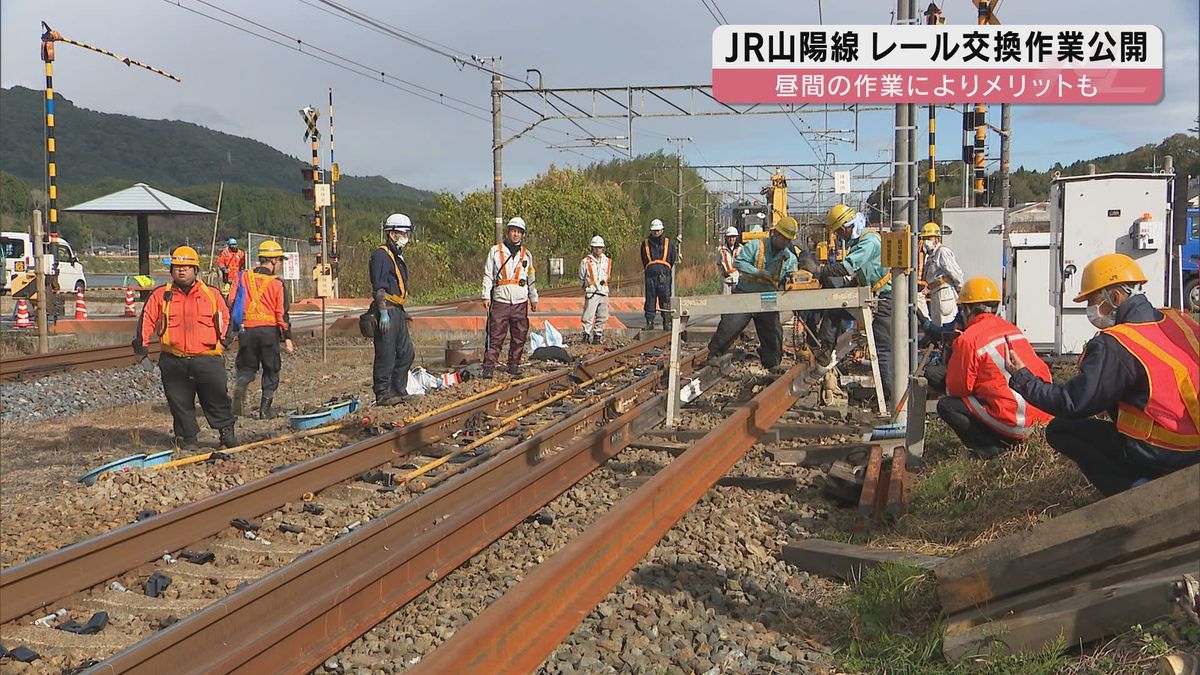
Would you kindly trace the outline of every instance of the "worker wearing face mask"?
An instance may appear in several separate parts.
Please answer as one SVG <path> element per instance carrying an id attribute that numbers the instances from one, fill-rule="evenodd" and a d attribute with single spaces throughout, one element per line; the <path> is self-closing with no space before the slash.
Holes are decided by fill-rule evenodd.
<path id="1" fill-rule="evenodd" d="M 406 401 L 409 371 L 415 359 L 415 352 L 408 329 L 405 307 L 408 285 L 408 268 L 402 251 L 409 242 L 413 228 L 410 218 L 404 214 L 396 213 L 388 216 L 383 225 L 384 241 L 372 254 L 369 260 L 369 274 L 373 291 L 374 309 L 378 318 L 378 330 L 374 331 L 373 389 L 378 406 L 396 405 Z"/>
<path id="2" fill-rule="evenodd" d="M 1006 367 L 1011 374 L 1010 387 L 1030 403 L 1056 417 L 1046 429 L 1047 443 L 1076 463 L 1087 478 L 1106 497 L 1200 462 L 1200 406 L 1197 396 L 1200 381 L 1196 367 L 1200 357 L 1200 326 L 1189 314 L 1170 308 L 1156 309 L 1140 290 L 1147 280 L 1137 263 L 1126 255 L 1115 253 L 1097 257 L 1084 268 L 1077 302 L 1087 301 L 1087 317 L 1101 332 L 1088 342 L 1079 363 L 1079 375 L 1062 385 L 1054 384 L 1030 372 L 1013 350 L 1007 350 Z M 1095 414 L 1106 411 L 1114 422 L 1091 418 Z"/>
<path id="3" fill-rule="evenodd" d="M 920 279 L 924 284 L 924 293 L 928 302 L 927 312 L 923 302 L 917 302 L 918 313 L 922 314 L 932 329 L 943 329 L 953 322 L 957 314 L 957 299 L 963 287 L 964 275 L 953 251 L 942 243 L 942 229 L 936 222 L 928 222 L 922 227 L 919 235 L 924 256 Z"/>

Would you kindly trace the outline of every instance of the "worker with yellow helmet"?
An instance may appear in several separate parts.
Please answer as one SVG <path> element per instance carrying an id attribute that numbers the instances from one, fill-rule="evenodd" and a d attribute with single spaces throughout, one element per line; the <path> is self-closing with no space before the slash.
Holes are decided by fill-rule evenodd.
<path id="1" fill-rule="evenodd" d="M 273 397 L 279 385 L 282 362 L 281 355 L 281 342 L 285 351 L 291 355 L 294 351 L 290 328 L 289 301 L 286 287 L 278 277 L 283 271 L 284 252 L 279 243 L 273 240 L 266 240 L 259 245 L 257 252 L 259 264 L 255 269 L 241 272 L 235 278 L 231 314 L 235 329 L 240 328 L 234 391 L 232 399 L 234 414 L 243 417 L 246 391 L 258 370 L 262 368 L 260 405 L 258 411 L 260 419 L 274 418 Z"/>
<path id="2" fill-rule="evenodd" d="M 964 275 L 953 251 L 942 243 L 942 227 L 935 222 L 927 222 L 920 230 L 919 236 L 924 257 L 920 278 L 924 286 L 923 292 L 928 303 L 927 311 L 923 301 L 918 300 L 917 305 L 918 311 L 929 323 L 929 327 L 935 330 L 946 327 L 953 322 L 958 312 L 958 297 L 963 287 Z"/>
<path id="3" fill-rule="evenodd" d="M 157 336 L 163 348 L 158 363 L 165 395 L 173 420 L 175 443 L 182 450 L 197 450 L 199 429 L 196 421 L 195 403 L 197 396 L 210 426 L 218 431 L 221 447 L 237 446 L 234 430 L 235 421 L 228 392 L 225 364 L 222 355 L 234 336 L 230 328 L 230 313 L 225 300 L 217 290 L 208 286 L 198 278 L 199 255 L 191 246 L 179 246 L 169 258 L 171 281 L 154 289 L 144 304 L 133 342 L 134 353 L 146 357 L 151 340 Z"/>
<path id="4" fill-rule="evenodd" d="M 883 389 L 891 401 L 895 393 L 890 391 L 892 381 L 891 370 L 891 330 L 890 319 L 892 312 L 891 289 L 891 271 L 882 265 L 882 241 L 878 232 L 868 229 L 865 215 L 844 204 L 837 204 L 828 211 L 826 222 L 828 232 L 835 234 L 848 246 L 842 261 L 831 260 L 821 267 L 819 276 L 824 287 L 866 286 L 875 294 L 877 302 L 873 312 L 872 328 Z"/>
<path id="5" fill-rule="evenodd" d="M 1200 404 L 1197 397 L 1200 381 L 1196 366 L 1200 358 L 1200 326 L 1192 315 L 1171 308 L 1156 309 L 1140 290 L 1147 278 L 1135 261 L 1123 254 L 1115 253 L 1098 256 L 1084 268 L 1076 302 L 1086 302 L 1088 319 L 1100 332 L 1088 342 L 1079 363 L 1079 374 L 1064 384 L 1055 384 L 1029 370 L 1021 357 L 1009 352 L 1006 364 L 1013 390 L 1055 417 L 1046 430 L 1047 443 L 1072 460 L 1099 491 L 1107 496 L 1200 462 Z M 1105 410 L 1113 421 L 1091 418 Z"/>
<path id="6" fill-rule="evenodd" d="M 1038 377 L 1050 378 L 1049 368 L 1037 355 L 1021 330 L 996 314 L 1000 304 L 1000 292 L 995 282 L 986 277 L 976 277 L 965 282 L 957 298 L 958 313 L 965 330 L 955 340 L 945 367 L 945 395 L 938 400 L 937 413 L 958 436 L 974 458 L 989 459 L 1028 437 L 1034 428 L 1049 421 L 1051 416 L 1029 403 L 1008 386 L 1009 375 L 1005 367 L 1005 354 L 1014 350 Z"/>
<path id="7" fill-rule="evenodd" d="M 740 276 L 733 293 L 757 293 L 781 289 L 797 268 L 797 261 L 791 249 L 791 242 L 797 237 L 798 225 L 794 218 L 786 216 L 775 223 L 766 239 L 753 239 L 743 244 L 735 257 L 734 264 Z M 710 357 L 720 357 L 753 319 L 760 344 L 759 357 L 762 365 L 769 369 L 779 366 L 782 359 L 783 335 L 778 312 L 723 314 L 708 347 Z"/>

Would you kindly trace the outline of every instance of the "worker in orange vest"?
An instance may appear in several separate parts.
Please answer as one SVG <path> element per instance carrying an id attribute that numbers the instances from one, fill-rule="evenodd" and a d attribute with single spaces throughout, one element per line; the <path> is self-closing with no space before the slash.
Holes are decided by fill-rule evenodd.
<path id="1" fill-rule="evenodd" d="M 158 336 L 163 348 L 158 363 L 165 395 L 173 420 L 175 443 L 180 449 L 193 451 L 199 448 L 197 440 L 199 430 L 195 415 L 195 401 L 198 397 L 210 427 L 218 431 L 221 446 L 228 448 L 237 445 L 234 429 L 235 422 L 227 389 L 226 369 L 222 355 L 234 335 L 229 331 L 230 312 L 221 294 L 198 279 L 199 255 L 191 246 L 180 246 L 174 250 L 170 259 L 171 281 L 153 290 L 144 305 L 133 343 L 135 353 L 145 357 L 153 337 Z"/>
<path id="2" fill-rule="evenodd" d="M 1025 335 L 1015 325 L 996 315 L 1000 302 L 1000 290 L 990 278 L 977 277 L 965 281 L 956 301 L 966 329 L 954 341 L 952 354 L 946 366 L 945 382 L 947 395 L 938 400 L 937 414 L 953 429 L 973 457 L 984 459 L 992 458 L 1027 437 L 1035 427 L 1050 421 L 1049 415 L 1032 405 L 1009 387 L 1004 354 L 1014 350 L 1037 377 L 1050 378 L 1049 368 L 1036 354 Z"/>
<path id="3" fill-rule="evenodd" d="M 284 252 L 280 244 L 272 240 L 266 240 L 259 245 L 257 253 L 259 265 L 252 271 L 245 271 L 238 275 L 232 311 L 234 327 L 240 327 L 234 392 L 232 398 L 234 414 L 245 416 L 244 408 L 246 391 L 261 365 L 261 399 L 259 409 L 260 420 L 274 417 L 273 396 L 279 385 L 281 366 L 281 345 L 288 354 L 295 353 L 291 337 L 288 292 L 278 276 L 283 270 Z"/>
<path id="4" fill-rule="evenodd" d="M 533 254 L 522 244 L 526 231 L 526 223 L 521 217 L 514 217 L 508 222 L 504 241 L 489 250 L 485 263 L 482 287 L 482 299 L 488 312 L 487 323 L 487 346 L 482 366 L 482 377 L 488 379 L 492 377 L 505 337 L 509 337 L 509 343 L 506 372 L 514 376 L 518 374 L 522 354 L 529 331 L 529 312 L 537 312 L 538 296 L 536 285 L 536 274 Z"/>
<path id="5" fill-rule="evenodd" d="M 1156 309 L 1140 290 L 1148 280 L 1136 262 L 1124 254 L 1114 253 L 1097 257 L 1084 268 L 1076 303 L 1086 301 L 1088 320 L 1101 331 L 1087 343 L 1079 363 L 1079 374 L 1064 384 L 1054 384 L 1030 371 L 1020 357 L 1010 352 L 1006 362 L 1012 388 L 1040 408 L 1055 416 L 1046 431 L 1047 443 L 1072 460 L 1099 491 L 1108 496 L 1200 462 L 1200 404 L 1197 397 L 1200 381 L 1196 366 L 1200 358 L 1200 326 L 1192 315 L 1171 308 Z M 1105 410 L 1114 422 L 1091 418 Z"/>
<path id="6" fill-rule="evenodd" d="M 678 257 L 677 245 L 664 235 L 664 227 L 661 220 L 655 218 L 650 225 L 648 238 L 644 241 L 641 251 L 641 260 L 644 269 L 645 289 L 644 316 L 646 324 L 644 329 L 651 330 L 653 326 L 656 310 L 661 313 L 663 331 L 667 330 L 669 325 L 671 285 L 671 276 Z"/>
<path id="7" fill-rule="evenodd" d="M 740 274 L 736 268 L 734 262 L 742 246 L 739 242 L 740 234 L 737 228 L 733 226 L 729 226 L 724 233 L 724 244 L 718 248 L 718 265 L 722 278 L 720 289 L 720 295 L 732 294 L 739 280 Z"/>
<path id="8" fill-rule="evenodd" d="M 240 271 L 245 267 L 246 259 L 245 251 L 239 249 L 237 239 L 230 237 L 227 242 L 227 247 L 219 252 L 216 262 L 217 267 L 222 272 L 223 291 L 227 293 L 230 287 L 238 276 Z"/>
<path id="9" fill-rule="evenodd" d="M 584 306 L 581 318 L 582 332 L 585 344 L 601 344 L 604 327 L 610 316 L 609 307 L 610 279 L 612 267 L 612 259 L 605 255 L 606 244 L 602 236 L 596 235 L 590 241 L 590 254 L 583 257 L 580 264 L 579 275 L 580 284 L 584 292 Z"/>

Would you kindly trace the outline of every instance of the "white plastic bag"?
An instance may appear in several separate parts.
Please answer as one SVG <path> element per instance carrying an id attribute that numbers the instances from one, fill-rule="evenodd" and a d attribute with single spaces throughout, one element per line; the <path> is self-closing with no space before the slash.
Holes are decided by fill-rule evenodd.
<path id="1" fill-rule="evenodd" d="M 530 331 L 525 348 L 526 354 L 532 354 L 537 349 L 543 346 L 546 346 L 546 340 L 538 331 Z"/>
<path id="2" fill-rule="evenodd" d="M 564 345 L 562 334 L 548 321 L 545 321 L 545 346 L 552 346 L 563 347 Z"/>

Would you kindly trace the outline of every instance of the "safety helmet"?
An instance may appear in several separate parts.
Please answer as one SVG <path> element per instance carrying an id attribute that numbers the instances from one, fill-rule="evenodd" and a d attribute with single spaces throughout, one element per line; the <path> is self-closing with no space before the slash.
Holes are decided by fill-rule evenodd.
<path id="1" fill-rule="evenodd" d="M 1114 253 L 1099 256 L 1084 266 L 1080 288 L 1080 293 L 1074 298 L 1074 302 L 1082 302 L 1086 300 L 1087 296 L 1099 290 L 1118 284 L 1143 284 L 1147 282 L 1147 278 L 1137 263 L 1127 255 Z"/>
<path id="2" fill-rule="evenodd" d="M 411 231 L 413 226 L 409 217 L 401 213 L 393 213 L 387 217 L 383 225 L 384 231 Z"/>
<path id="3" fill-rule="evenodd" d="M 942 231 L 939 224 L 931 221 L 924 224 L 921 229 L 919 236 L 920 238 L 933 237 L 942 237 Z"/>
<path id="4" fill-rule="evenodd" d="M 964 284 L 957 300 L 958 304 L 966 305 L 979 303 L 1000 302 L 1000 292 L 998 286 L 989 278 L 980 276 L 969 279 Z"/>
<path id="5" fill-rule="evenodd" d="M 651 232 L 660 232 L 664 230 L 664 227 L 662 221 L 658 219 L 653 219 L 651 223 L 649 228 Z"/>
<path id="6" fill-rule="evenodd" d="M 257 250 L 257 254 L 259 258 L 280 258 L 284 257 L 284 252 L 281 246 L 277 241 L 271 240 L 264 240 L 259 246 Z"/>
<path id="7" fill-rule="evenodd" d="M 857 213 L 853 208 L 843 204 L 836 204 L 829 211 L 826 218 L 827 228 L 829 232 L 833 232 L 846 225 L 856 217 Z"/>
<path id="8" fill-rule="evenodd" d="M 200 263 L 199 255 L 195 249 L 189 246 L 184 245 L 174 249 L 169 260 L 170 266 L 190 266 L 199 267 Z"/>
<path id="9" fill-rule="evenodd" d="M 772 229 L 785 237 L 790 241 L 795 239 L 798 233 L 798 224 L 796 220 L 789 216 L 785 216 L 774 225 Z"/>
<path id="10" fill-rule="evenodd" d="M 724 236 L 726 237 L 735 236 L 733 237 L 739 236 L 739 232 L 737 228 L 733 226 L 729 226 L 724 232 Z"/>
<path id="11" fill-rule="evenodd" d="M 509 228 L 516 228 L 524 232 L 526 231 L 527 227 L 525 222 L 522 218 L 518 217 L 514 217 L 508 221 L 507 226 Z"/>
<path id="12" fill-rule="evenodd" d="M 238 242 L 236 238 L 232 237 L 228 239 L 227 244 L 230 246 L 235 246 L 239 243 Z"/>
<path id="13" fill-rule="evenodd" d="M 604 239 L 600 236 L 597 235 L 592 238 L 590 242 L 590 247 L 600 247 L 602 248 L 606 246 Z"/>

